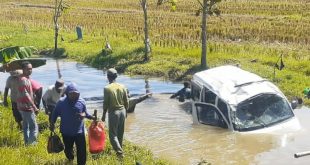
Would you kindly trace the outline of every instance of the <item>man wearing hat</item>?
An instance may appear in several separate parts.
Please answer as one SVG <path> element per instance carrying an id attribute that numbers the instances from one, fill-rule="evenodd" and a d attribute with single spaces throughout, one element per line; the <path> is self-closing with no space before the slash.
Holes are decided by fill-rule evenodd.
<path id="1" fill-rule="evenodd" d="M 127 90 L 124 85 L 117 83 L 116 84 L 117 72 L 114 68 L 110 68 L 107 72 L 107 76 L 109 83 L 104 89 L 104 95 L 103 112 L 102 121 L 105 121 L 105 117 L 107 110 L 109 113 L 108 112 L 109 122 L 109 136 L 111 144 L 116 153 L 119 158 L 123 158 L 123 151 L 122 147 L 124 131 L 125 122 L 126 114 L 126 110 L 128 109 L 129 105 Z"/>
<path id="2" fill-rule="evenodd" d="M 45 107 L 45 113 L 49 115 L 49 119 L 51 119 L 51 115 L 56 105 L 56 104 L 60 98 L 64 93 L 65 89 L 64 81 L 61 79 L 57 79 L 59 80 L 56 80 L 55 84 L 48 87 L 47 91 L 44 94 L 42 98 L 44 107 Z"/>
<path id="3" fill-rule="evenodd" d="M 22 129 L 22 117 L 20 113 L 17 108 L 17 104 L 16 102 L 18 90 L 17 91 L 18 75 L 19 77 L 22 73 L 22 70 L 16 70 L 10 72 L 10 75 L 7 79 L 5 88 L 4 93 L 4 106 L 8 106 L 8 103 L 7 98 L 9 90 L 11 90 L 10 93 L 11 102 L 13 115 L 18 125 L 19 129 L 23 130 Z"/>

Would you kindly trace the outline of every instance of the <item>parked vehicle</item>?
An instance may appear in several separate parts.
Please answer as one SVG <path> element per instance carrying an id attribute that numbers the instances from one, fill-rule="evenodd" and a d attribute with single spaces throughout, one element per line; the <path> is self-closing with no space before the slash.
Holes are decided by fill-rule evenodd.
<path id="1" fill-rule="evenodd" d="M 192 113 L 194 125 L 200 123 L 230 129 L 228 130 L 241 132 L 252 131 L 261 132 L 284 128 L 300 129 L 299 123 L 293 112 L 293 109 L 287 99 L 283 93 L 272 83 L 266 79 L 264 79 L 257 75 L 241 69 L 237 67 L 228 65 L 229 66 L 222 66 L 195 73 L 191 82 L 192 94 Z"/>

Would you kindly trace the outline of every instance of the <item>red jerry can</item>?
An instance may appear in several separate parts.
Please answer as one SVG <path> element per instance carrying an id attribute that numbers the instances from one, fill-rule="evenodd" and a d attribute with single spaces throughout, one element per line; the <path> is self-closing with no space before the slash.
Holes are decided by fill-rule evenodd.
<path id="1" fill-rule="evenodd" d="M 106 137 L 104 126 L 105 127 L 103 122 L 101 121 L 97 121 L 97 110 L 94 111 L 95 119 L 91 124 L 88 131 L 89 145 L 89 149 L 90 153 L 94 154 L 99 153 L 103 151 L 105 147 L 105 143 Z"/>

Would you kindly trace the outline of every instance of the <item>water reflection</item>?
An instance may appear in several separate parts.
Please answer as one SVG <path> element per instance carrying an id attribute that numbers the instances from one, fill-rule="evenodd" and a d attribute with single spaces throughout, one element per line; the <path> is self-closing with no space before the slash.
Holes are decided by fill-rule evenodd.
<path id="1" fill-rule="evenodd" d="M 90 102 L 88 102 L 88 107 L 91 111 L 95 108 L 103 109 L 97 106 L 101 105 L 103 96 L 103 87 L 108 84 L 108 80 L 106 78 L 105 72 L 103 71 L 92 68 L 86 65 L 75 62 L 63 60 L 59 60 L 59 64 L 62 76 L 66 83 L 71 82 L 75 82 L 78 86 L 78 88 L 81 92 L 81 96 Z M 39 81 L 43 86 L 45 91 L 48 86 L 54 84 L 58 76 L 56 68 L 56 64 L 55 60 L 51 59 L 47 59 L 47 64 L 43 66 L 38 68 L 34 68 L 31 77 L 32 78 Z M 119 75 L 117 81 L 124 84 L 129 89 L 131 94 L 141 94 L 145 93 L 145 81 L 143 77 L 131 77 L 123 75 Z M 150 89 L 153 93 L 174 92 L 178 90 L 183 86 L 179 83 L 174 83 L 166 81 L 159 79 L 155 79 L 149 78 L 149 83 Z M 4 91 L 5 83 L 9 73 L 4 73 L 0 72 L 0 91 Z"/>
<path id="2" fill-rule="evenodd" d="M 294 154 L 300 152 L 306 151 L 310 151 L 310 145 L 309 141 L 310 137 L 309 127 L 310 123 L 309 118 L 310 120 L 310 108 L 303 107 L 300 109 L 298 109 L 294 111 L 300 122 L 303 129 L 299 131 L 294 133 L 286 134 L 286 136 L 282 136 L 282 140 L 278 140 L 282 142 L 282 143 L 275 148 L 270 149 L 272 150 L 266 151 L 257 155 L 256 159 L 259 163 L 257 164 L 265 165 L 269 165 L 271 161 L 274 164 L 279 164 L 302 165 L 308 165 L 310 161 L 310 156 L 307 156 L 298 158 L 294 158 Z"/>

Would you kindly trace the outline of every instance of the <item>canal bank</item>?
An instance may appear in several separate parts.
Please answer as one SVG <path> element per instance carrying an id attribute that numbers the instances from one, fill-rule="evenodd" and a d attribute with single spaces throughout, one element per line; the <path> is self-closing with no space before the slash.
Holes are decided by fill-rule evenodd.
<path id="1" fill-rule="evenodd" d="M 306 138 L 310 138 L 310 134 L 307 126 L 309 124 L 305 117 L 309 114 L 309 110 L 305 108 L 294 110 L 295 114 L 301 121 L 303 127 L 301 131 L 297 132 L 278 132 L 271 134 L 245 134 L 227 131 L 227 130 L 204 125 L 193 125 L 191 116 L 188 110 L 188 105 L 181 103 L 173 99 L 169 99 L 170 95 L 165 93 L 171 93 L 178 90 L 182 87 L 182 83 L 175 83 L 159 79 L 155 79 L 149 78 L 152 92 L 154 93 L 152 97 L 137 105 L 135 112 L 128 115 L 126 123 L 125 138 L 137 145 L 149 148 L 155 156 L 167 159 L 174 164 L 179 164 L 183 165 L 194 164 L 205 160 L 214 164 L 265 164 L 266 160 L 275 161 L 281 157 L 282 162 L 288 161 L 302 164 L 310 160 L 306 157 L 299 159 L 292 159 L 294 153 L 302 151 L 310 148 L 307 144 Z M 81 90 L 82 97 L 86 98 L 89 111 L 97 109 L 102 113 L 102 106 L 103 88 L 107 83 L 105 72 L 90 67 L 86 65 L 64 60 L 60 61 L 61 71 L 63 78 L 66 82 L 72 81 L 77 83 Z M 57 79 L 56 64 L 55 60 L 49 59 L 46 66 L 34 69 L 32 77 L 42 83 L 45 88 L 53 83 Z M 132 94 L 141 94 L 145 93 L 145 82 L 144 77 L 131 77 L 124 75 L 120 75 L 118 81 L 124 84 L 128 87 Z M 7 73 L 0 73 L 1 86 L 8 75 Z"/>

